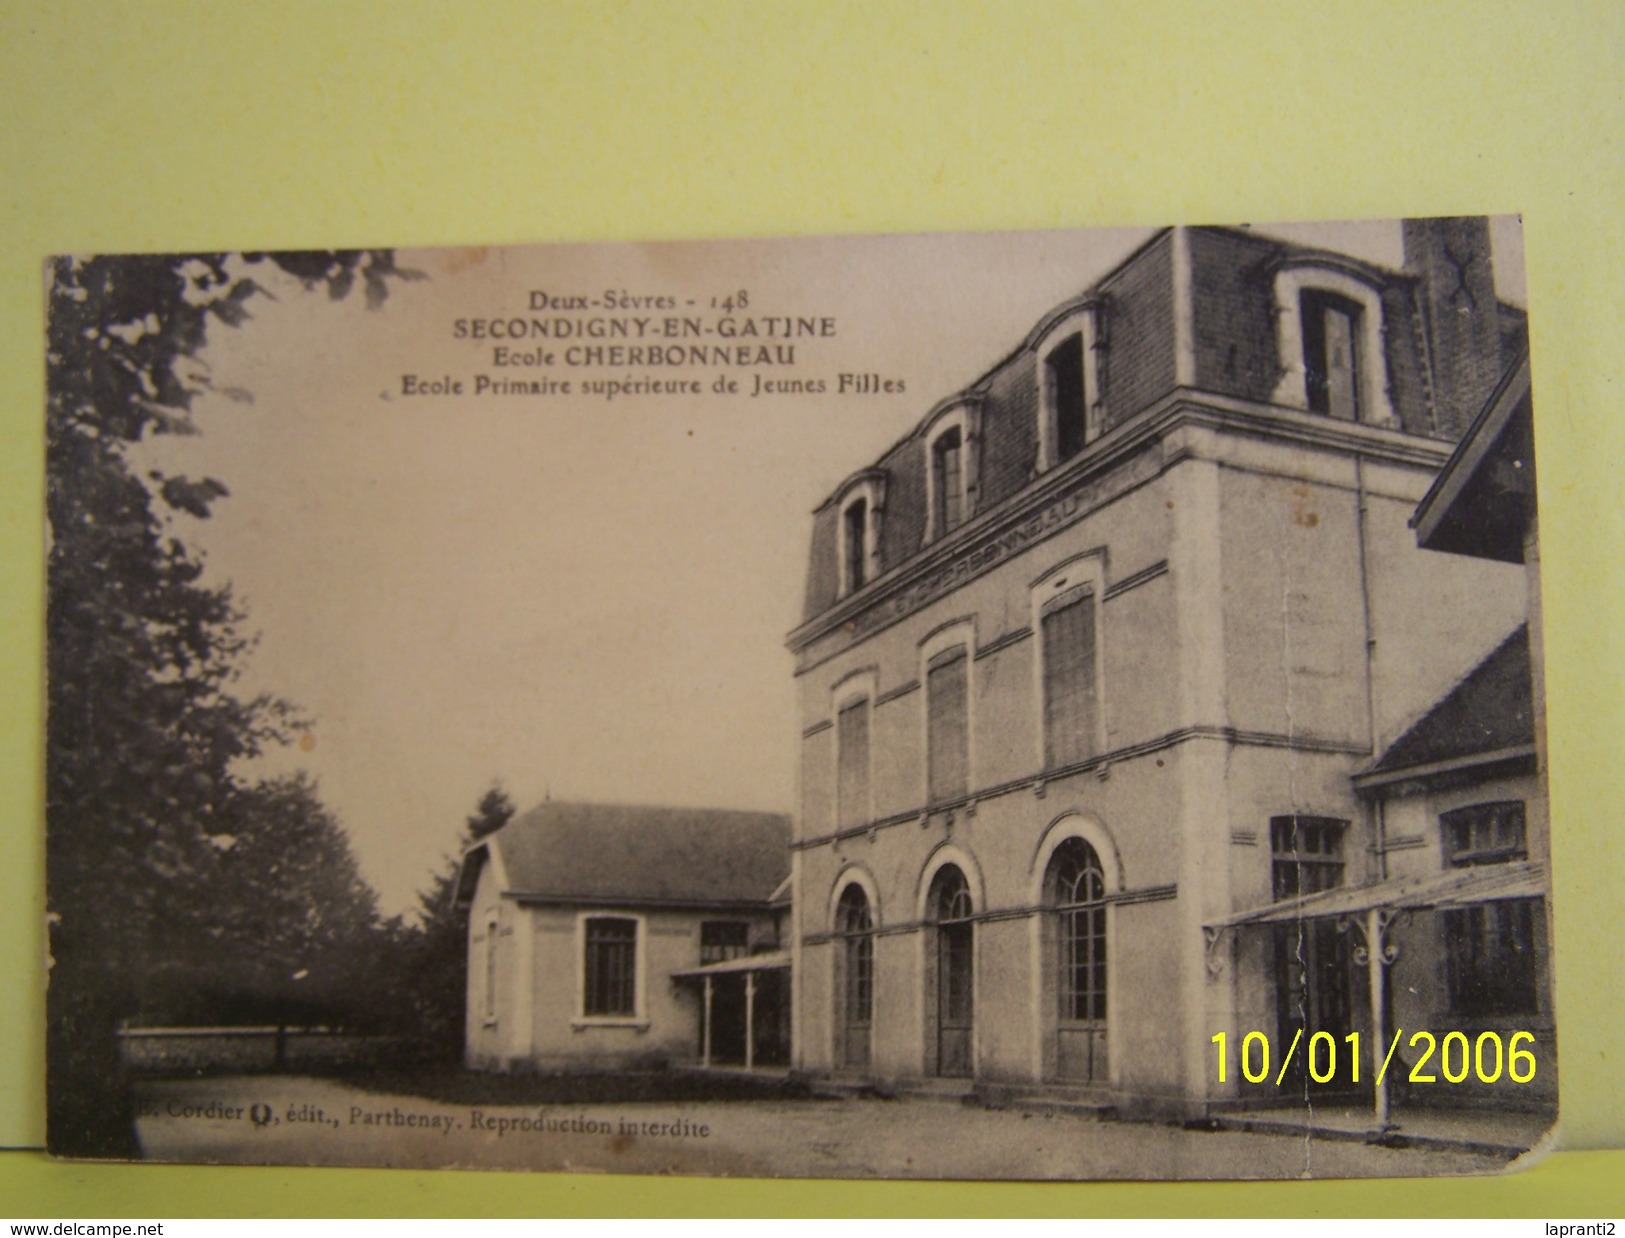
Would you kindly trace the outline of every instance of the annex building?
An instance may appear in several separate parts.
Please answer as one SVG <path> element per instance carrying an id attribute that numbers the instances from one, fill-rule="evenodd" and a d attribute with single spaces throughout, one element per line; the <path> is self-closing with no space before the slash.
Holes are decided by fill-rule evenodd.
<path id="1" fill-rule="evenodd" d="M 803 621 L 789 636 L 799 690 L 801 793 L 793 843 L 794 1063 L 812 1074 L 901 1085 L 946 1076 L 985 1093 L 1072 1092 L 1133 1111 L 1188 1114 L 1305 1091 L 1301 1065 L 1286 1089 L 1244 1082 L 1235 1057 L 1243 1034 L 1263 1030 L 1280 1049 L 1296 1032 L 1361 1033 L 1392 1027 L 1396 1000 L 1408 1027 L 1532 1027 L 1551 1039 L 1543 798 L 1535 776 L 1526 581 L 1519 561 L 1421 548 L 1409 523 L 1457 446 L 1524 354 L 1524 315 L 1495 297 L 1487 220 L 1406 221 L 1403 266 L 1396 270 L 1239 230 L 1182 227 L 1160 232 L 1093 286 L 1053 310 L 971 387 L 949 394 L 879 460 L 861 462 L 814 513 Z M 1229 1067 L 1221 1084 L 1212 1037 L 1227 1035 Z M 1345 1063 L 1324 1090 L 1359 1092 L 1351 1077 Z"/>
<path id="2" fill-rule="evenodd" d="M 493 1070 L 592 1071 L 698 1066 L 784 1065 L 789 1058 L 789 954 L 781 946 L 788 901 L 790 821 L 781 815 L 738 811 L 548 801 L 517 817 L 464 852 L 457 895 L 469 915 L 465 1060 L 471 1068 Z"/>

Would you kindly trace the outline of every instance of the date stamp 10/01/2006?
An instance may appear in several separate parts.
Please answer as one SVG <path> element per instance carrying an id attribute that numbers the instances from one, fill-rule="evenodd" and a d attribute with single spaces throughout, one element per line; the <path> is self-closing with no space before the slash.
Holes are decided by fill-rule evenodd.
<path id="1" fill-rule="evenodd" d="M 1485 1031 L 1474 1038 L 1459 1030 L 1445 1033 L 1442 1037 L 1421 1029 L 1410 1033 L 1407 1047 L 1418 1056 L 1408 1069 L 1407 1082 L 1461 1084 L 1473 1079 L 1489 1085 L 1505 1079 L 1516 1084 L 1529 1084 L 1535 1077 L 1537 1065 L 1534 1049 L 1535 1037 L 1532 1031 L 1513 1031 L 1504 1040 L 1501 1032 Z M 1348 1082 L 1359 1083 L 1362 1053 L 1360 1032 L 1354 1030 L 1340 1039 L 1325 1030 L 1310 1034 L 1303 1064 L 1315 1083 L 1327 1083 L 1340 1076 L 1340 1056 L 1346 1052 Z M 1239 1066 L 1244 1080 L 1256 1084 L 1271 1082 L 1271 1040 L 1265 1032 L 1252 1031 L 1243 1035 L 1239 1047 Z M 1292 1068 L 1305 1032 L 1298 1028 L 1272 1078 L 1277 1087 L 1293 1076 Z M 1229 1036 L 1219 1031 L 1210 1040 L 1217 1048 L 1217 1082 L 1227 1083 Z M 1383 1083 L 1406 1032 L 1396 1028 L 1377 1073 L 1377 1083 Z M 1430 1067 L 1437 1051 L 1437 1073 Z"/>

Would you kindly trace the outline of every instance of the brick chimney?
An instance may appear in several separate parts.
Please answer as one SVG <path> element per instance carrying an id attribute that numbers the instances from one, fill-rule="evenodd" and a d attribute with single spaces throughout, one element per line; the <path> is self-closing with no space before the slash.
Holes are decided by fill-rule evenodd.
<path id="1" fill-rule="evenodd" d="M 1402 224 L 1405 266 L 1421 278 L 1420 296 L 1429 356 L 1435 419 L 1439 433 L 1459 440 L 1499 380 L 1502 369 L 1499 313 L 1495 293 L 1488 218 L 1480 216 L 1408 219 Z"/>

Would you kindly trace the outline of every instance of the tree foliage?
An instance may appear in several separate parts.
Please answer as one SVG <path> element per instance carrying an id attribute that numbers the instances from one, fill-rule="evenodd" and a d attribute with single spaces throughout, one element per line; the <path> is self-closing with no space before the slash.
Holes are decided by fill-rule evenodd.
<path id="1" fill-rule="evenodd" d="M 464 1045 L 467 971 L 467 909 L 459 906 L 456 898 L 461 854 L 469 845 L 498 831 L 515 815 L 515 806 L 500 783 L 494 783 L 485 791 L 458 838 L 458 856 L 444 857 L 440 870 L 433 875 L 429 888 L 419 895 L 420 923 L 410 971 L 418 1008 L 415 1028 L 426 1049 L 435 1056 L 454 1061 L 460 1054 Z"/>
<path id="2" fill-rule="evenodd" d="M 53 971 L 49 993 L 48 1094 L 51 1147 L 73 1155 L 121 1155 L 134 1151 L 119 1087 L 115 1025 L 140 1011 L 191 959 L 220 944 L 223 894 L 235 879 L 220 840 L 240 828 L 250 840 L 320 809 L 309 786 L 240 787 L 232 769 L 297 725 L 288 705 L 268 697 L 241 698 L 232 688 L 247 641 L 229 589 L 202 584 L 202 563 L 170 529 L 168 510 L 203 518 L 228 489 L 218 480 L 136 470 L 129 448 L 155 434 L 195 433 L 190 405 L 210 381 L 196 359 L 214 325 L 240 326 L 261 287 L 248 272 L 275 267 L 338 298 L 360 280 L 371 303 L 380 302 L 397 270 L 388 252 L 327 253 L 62 258 L 51 264 L 47 342 L 47 474 L 48 560 L 47 873 Z M 325 830 L 331 818 L 309 818 L 303 825 Z"/>

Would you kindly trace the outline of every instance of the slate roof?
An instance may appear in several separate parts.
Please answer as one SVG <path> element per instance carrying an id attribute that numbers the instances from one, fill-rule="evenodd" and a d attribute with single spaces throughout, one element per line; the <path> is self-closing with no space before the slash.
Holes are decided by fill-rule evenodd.
<path id="1" fill-rule="evenodd" d="M 555 902 L 725 905 L 748 902 L 764 906 L 789 873 L 791 830 L 788 816 L 756 812 L 548 801 L 513 820 L 501 830 L 470 849 L 465 861 L 460 893 L 468 899 L 487 844 L 499 854 L 510 894 Z"/>
<path id="2" fill-rule="evenodd" d="M 1532 685 L 1527 627 L 1521 624 L 1507 639 L 1469 673 L 1444 698 L 1388 748 L 1376 762 L 1363 771 L 1361 777 L 1534 744 Z"/>

